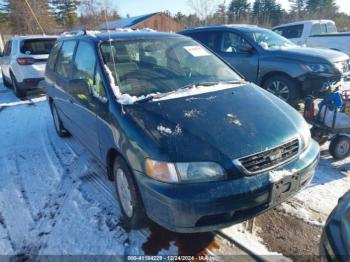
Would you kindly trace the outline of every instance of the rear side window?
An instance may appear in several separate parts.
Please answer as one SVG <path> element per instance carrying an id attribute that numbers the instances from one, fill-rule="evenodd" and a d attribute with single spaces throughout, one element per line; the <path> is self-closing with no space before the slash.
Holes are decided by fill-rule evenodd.
<path id="1" fill-rule="evenodd" d="M 62 44 L 62 42 L 57 42 L 52 49 L 48 59 L 47 66 L 49 69 L 53 70 L 54 68 L 56 59 L 59 51 Z"/>
<path id="2" fill-rule="evenodd" d="M 218 50 L 220 39 L 221 34 L 222 33 L 213 31 L 214 32 L 202 32 L 190 34 L 190 36 L 196 40 L 197 40 L 202 43 L 209 48 L 213 50 Z"/>
<path id="3" fill-rule="evenodd" d="M 21 42 L 20 51 L 21 53 L 31 55 L 40 55 L 49 54 L 57 39 L 53 39 L 49 38 L 51 39 L 32 39 L 24 40 Z"/>
<path id="4" fill-rule="evenodd" d="M 303 32 L 304 26 L 305 25 L 293 25 L 295 26 L 290 26 L 278 28 L 273 30 L 275 32 L 288 39 L 299 38 L 301 37 Z"/>
<path id="5" fill-rule="evenodd" d="M 61 49 L 57 57 L 56 68 L 56 72 L 61 76 L 68 79 L 70 76 L 72 65 L 72 60 L 76 43 L 76 41 L 65 41 L 63 44 Z"/>

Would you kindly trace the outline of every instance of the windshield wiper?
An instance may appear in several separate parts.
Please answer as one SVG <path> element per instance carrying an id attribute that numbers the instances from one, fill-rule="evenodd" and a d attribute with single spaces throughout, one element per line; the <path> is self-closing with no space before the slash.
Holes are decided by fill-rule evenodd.
<path id="1" fill-rule="evenodd" d="M 144 103 L 167 96 L 173 93 L 180 92 L 188 88 L 194 87 L 196 88 L 200 86 L 211 86 L 216 85 L 221 83 L 226 84 L 242 84 L 246 81 L 237 80 L 235 81 L 215 81 L 209 82 L 211 81 L 203 82 L 199 82 L 186 85 L 176 90 L 166 93 L 155 95 L 151 95 L 141 99 L 140 99 L 134 102 L 137 103 Z"/>

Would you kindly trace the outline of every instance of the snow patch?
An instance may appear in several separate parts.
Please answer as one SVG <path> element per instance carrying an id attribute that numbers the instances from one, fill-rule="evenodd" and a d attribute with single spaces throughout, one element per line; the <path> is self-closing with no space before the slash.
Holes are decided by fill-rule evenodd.
<path id="1" fill-rule="evenodd" d="M 282 179 L 292 175 L 296 173 L 298 171 L 294 169 L 292 170 L 274 170 L 269 172 L 269 180 L 271 183 L 275 183 L 281 180 Z"/>
<path id="2" fill-rule="evenodd" d="M 172 130 L 169 128 L 165 127 L 161 125 L 158 125 L 157 128 L 158 131 L 163 134 L 170 135 L 172 134 Z"/>
<path id="3" fill-rule="evenodd" d="M 197 109 L 191 109 L 193 110 L 184 111 L 184 116 L 187 118 L 195 118 L 201 115 L 201 112 Z"/>
<path id="4" fill-rule="evenodd" d="M 227 114 L 227 118 L 228 117 L 230 123 L 233 124 L 237 125 L 238 126 L 242 126 L 242 124 L 238 117 L 235 115 L 231 114 Z"/>

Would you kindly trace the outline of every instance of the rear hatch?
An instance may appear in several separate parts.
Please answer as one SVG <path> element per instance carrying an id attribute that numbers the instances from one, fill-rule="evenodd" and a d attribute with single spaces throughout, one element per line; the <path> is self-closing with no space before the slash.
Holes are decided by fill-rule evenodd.
<path id="1" fill-rule="evenodd" d="M 45 70 L 46 63 L 50 52 L 52 48 L 56 41 L 56 38 L 48 38 L 24 39 L 21 43 L 20 50 L 21 54 L 20 58 L 24 58 L 21 62 L 25 65 L 32 65 L 36 70 L 41 71 Z"/>

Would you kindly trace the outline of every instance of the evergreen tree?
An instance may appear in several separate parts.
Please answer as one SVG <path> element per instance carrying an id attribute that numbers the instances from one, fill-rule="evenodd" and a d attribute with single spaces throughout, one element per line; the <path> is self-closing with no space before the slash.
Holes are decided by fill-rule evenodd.
<path id="1" fill-rule="evenodd" d="M 280 4 L 277 4 L 276 0 L 255 0 L 254 4 L 253 5 L 253 10 L 252 12 L 255 19 L 255 22 L 264 26 L 266 26 L 275 25 L 280 23 L 284 14 L 284 10 L 282 8 Z"/>
<path id="2" fill-rule="evenodd" d="M 289 0 L 289 1 L 291 8 L 291 12 L 296 14 L 297 18 L 300 18 L 302 15 L 305 9 L 306 5 L 306 0 Z"/>
<path id="3" fill-rule="evenodd" d="M 307 10 L 312 13 L 324 14 L 327 13 L 335 13 L 338 11 L 338 7 L 336 4 L 335 0 L 307 0 L 306 7 Z"/>
<path id="4" fill-rule="evenodd" d="M 75 27 L 78 23 L 78 19 L 77 10 L 80 3 L 80 1 L 76 0 L 51 0 L 50 4 L 53 12 L 56 18 L 57 23 L 66 29 Z"/>
<path id="5" fill-rule="evenodd" d="M 9 0 L 4 0 L 0 2 L 0 23 L 3 24 L 3 23 L 8 24 L 9 22 L 10 9 L 10 5 Z"/>
<path id="6" fill-rule="evenodd" d="M 238 21 L 242 19 L 240 18 L 245 18 L 249 12 L 250 10 L 250 3 L 246 0 L 232 0 L 229 6 L 229 11 L 230 19 Z"/>

